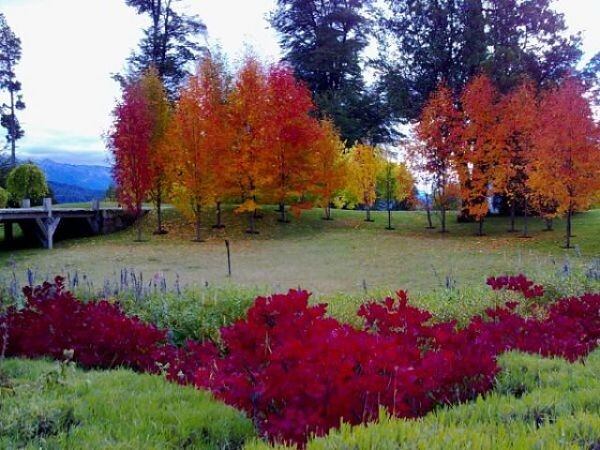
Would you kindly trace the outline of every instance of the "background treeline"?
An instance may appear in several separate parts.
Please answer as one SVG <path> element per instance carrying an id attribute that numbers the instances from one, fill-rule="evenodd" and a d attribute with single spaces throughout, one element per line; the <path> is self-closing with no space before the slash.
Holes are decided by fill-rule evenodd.
<path id="1" fill-rule="evenodd" d="M 114 170 L 119 201 L 138 214 L 144 201 L 150 200 L 155 204 L 158 217 L 158 233 L 162 233 L 161 205 L 167 199 L 195 222 L 196 240 L 201 240 L 201 215 L 204 208 L 217 207 L 217 227 L 222 227 L 220 209 L 222 203 L 237 203 L 236 213 L 248 213 L 248 233 L 256 233 L 254 222 L 261 204 L 279 204 L 280 222 L 287 223 L 286 205 L 295 213 L 318 204 L 325 207 L 325 219 L 331 219 L 331 204 L 361 204 L 367 211 L 367 221 L 379 191 L 389 208 L 413 194 L 413 179 L 405 165 L 392 162 L 376 147 L 360 143 L 347 150 L 332 120 L 316 118 L 311 94 L 306 85 L 296 79 L 290 68 L 281 64 L 266 67 L 253 57 L 248 57 L 232 76 L 219 56 L 205 56 L 178 93 L 176 102 L 171 101 L 156 69 L 152 68 L 136 79 L 131 79 L 124 85 L 123 98 L 114 111 L 114 125 L 108 137 L 108 143 L 114 157 Z"/>
<path id="2" fill-rule="evenodd" d="M 587 209 L 600 193 L 600 129 L 595 121 L 585 87 L 578 78 L 571 76 L 550 87 L 542 88 L 527 78 L 505 94 L 484 74 L 472 78 L 460 94 L 455 97 L 445 81 L 440 83 L 425 105 L 416 128 L 417 141 L 410 148 L 411 158 L 432 187 L 433 198 L 442 215 L 442 231 L 445 232 L 445 212 L 452 207 L 453 198 L 459 197 L 462 218 L 476 220 L 479 224 L 478 234 L 482 236 L 484 220 L 489 211 L 491 197 L 496 194 L 505 198 L 511 212 L 510 231 L 515 231 L 515 209 L 520 205 L 525 217 L 523 235 L 527 236 L 527 216 L 533 212 L 545 219 L 548 229 L 552 229 L 552 218 L 563 215 L 567 217 L 566 247 L 570 248 L 571 218 L 574 212 Z"/>

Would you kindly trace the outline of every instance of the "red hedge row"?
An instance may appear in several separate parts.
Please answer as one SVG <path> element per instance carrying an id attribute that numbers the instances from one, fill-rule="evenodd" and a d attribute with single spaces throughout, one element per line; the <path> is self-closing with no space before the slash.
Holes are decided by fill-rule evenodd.
<path id="1" fill-rule="evenodd" d="M 409 305 L 406 293 L 400 290 L 397 298 L 363 304 L 357 314 L 364 319 L 364 329 L 357 329 L 326 316 L 326 305 L 309 306 L 309 293 L 302 291 L 257 298 L 245 318 L 221 330 L 223 347 L 190 341 L 180 348 L 168 343 L 165 331 L 126 315 L 116 306 L 105 301 L 82 303 L 63 289 L 62 280 L 33 289 L 26 288 L 27 306 L 21 310 L 10 309 L 0 320 L 9 333 L 0 337 L 0 349 L 6 344 L 7 355 L 32 357 L 45 356 L 61 358 L 65 349 L 74 349 L 74 360 L 83 366 L 105 368 L 121 366 L 154 373 L 165 372 L 172 381 L 208 389 L 225 402 L 245 411 L 270 440 L 304 443 L 310 434 L 323 434 L 343 421 L 354 424 L 377 419 L 380 405 L 399 417 L 419 417 L 438 405 L 465 401 L 491 389 L 497 372 L 496 356 L 501 352 L 513 349 L 549 356 L 560 356 L 572 361 L 579 359 L 595 348 L 600 340 L 600 294 L 587 294 L 581 297 L 562 299 L 543 308 L 530 300 L 543 295 L 543 288 L 522 276 L 490 278 L 487 283 L 494 289 L 504 289 L 521 293 L 534 313 L 530 318 L 515 313 L 518 302 L 513 301 L 473 318 L 465 328 L 459 330 L 454 322 L 433 323 L 430 313 Z"/>

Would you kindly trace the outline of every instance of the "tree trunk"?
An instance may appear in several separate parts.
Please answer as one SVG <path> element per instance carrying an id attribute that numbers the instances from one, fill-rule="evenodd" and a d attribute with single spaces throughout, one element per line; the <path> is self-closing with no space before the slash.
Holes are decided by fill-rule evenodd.
<path id="1" fill-rule="evenodd" d="M 286 212 L 285 205 L 283 202 L 280 202 L 279 205 L 280 219 L 279 217 L 278 222 L 283 223 L 289 223 L 289 221 L 286 216 Z"/>
<path id="2" fill-rule="evenodd" d="M 446 225 L 446 212 L 445 208 L 443 208 L 440 210 L 441 216 L 441 227 L 442 227 L 440 231 L 441 233 L 445 233 L 447 232 Z"/>
<path id="3" fill-rule="evenodd" d="M 328 202 L 324 209 L 325 215 L 323 218 L 323 220 L 332 220 L 331 213 L 331 209 L 330 202 Z"/>
<path id="4" fill-rule="evenodd" d="M 157 220 L 157 228 L 154 234 L 160 235 L 168 233 L 163 227 L 162 224 L 162 188 L 159 183 L 157 190 L 156 202 Z"/>
<path id="5" fill-rule="evenodd" d="M 484 236 L 483 229 L 484 221 L 484 217 L 481 217 L 478 221 L 478 231 L 477 235 L 480 236 Z"/>
<path id="6" fill-rule="evenodd" d="M 516 218 L 516 207 L 514 199 L 511 201 L 510 210 L 510 227 L 508 231 L 511 232 L 516 232 L 515 224 Z"/>
<path id="7" fill-rule="evenodd" d="M 545 221 L 546 226 L 545 231 L 553 231 L 553 219 L 551 218 L 546 218 Z"/>
<path id="8" fill-rule="evenodd" d="M 572 208 L 570 207 L 567 214 L 567 219 L 566 240 L 566 248 L 569 249 L 571 248 L 572 226 L 572 220 L 571 222 L 572 216 Z"/>
<path id="9" fill-rule="evenodd" d="M 527 198 L 525 198 L 524 209 L 524 214 L 523 231 L 522 238 L 526 238 L 530 237 L 528 233 L 528 203 Z"/>
<path id="10" fill-rule="evenodd" d="M 11 166 L 16 168 L 16 127 L 15 108 L 14 95 L 14 91 L 11 86 L 10 90 L 10 98 L 11 106 L 10 104 L 11 114 L 11 130 L 10 134 L 11 134 L 10 138 L 11 146 Z"/>
<path id="11" fill-rule="evenodd" d="M 195 212 L 195 237 L 194 241 L 197 242 L 203 242 L 203 240 L 201 236 L 201 207 L 200 205 L 196 205 Z"/>
<path id="12" fill-rule="evenodd" d="M 392 212 L 390 208 L 388 206 L 388 225 L 386 229 L 389 230 L 393 230 L 391 219 L 392 217 Z"/>
<path id="13" fill-rule="evenodd" d="M 253 212 L 249 213 L 249 225 L 246 231 L 247 234 L 258 234 L 258 232 L 255 228 L 255 216 L 256 210 Z"/>
<path id="14" fill-rule="evenodd" d="M 138 204 L 137 209 L 137 216 L 135 220 L 137 234 L 136 238 L 136 242 L 142 242 L 142 206 Z"/>
<path id="15" fill-rule="evenodd" d="M 263 215 L 259 213 L 257 208 L 253 211 L 254 219 L 262 219 L 263 217 Z M 256 204 L 256 195 L 255 196 L 254 194 L 253 199 Z"/>
<path id="16" fill-rule="evenodd" d="M 220 229 L 225 228 L 225 225 L 223 225 L 222 220 L 222 213 L 221 202 L 217 200 L 216 205 L 217 221 L 215 225 L 214 224 L 212 228 L 216 229 Z"/>
<path id="17" fill-rule="evenodd" d="M 428 204 L 426 208 L 427 220 L 428 224 L 427 229 L 432 229 L 436 228 L 433 226 L 431 215 L 431 210 Z"/>
<path id="18" fill-rule="evenodd" d="M 365 221 L 368 222 L 373 222 L 373 219 L 371 219 L 371 211 L 370 206 L 367 206 L 366 213 L 366 217 Z"/>

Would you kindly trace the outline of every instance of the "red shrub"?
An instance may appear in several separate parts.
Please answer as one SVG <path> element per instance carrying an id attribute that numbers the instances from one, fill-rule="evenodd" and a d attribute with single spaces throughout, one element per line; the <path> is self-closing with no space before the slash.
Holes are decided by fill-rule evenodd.
<path id="1" fill-rule="evenodd" d="M 64 350 L 74 350 L 73 359 L 84 367 L 95 367 L 108 368 L 118 366 L 126 366 L 138 370 L 153 371 L 155 367 L 153 353 L 157 347 L 165 342 L 166 336 L 165 332 L 134 317 L 128 317 L 116 306 L 105 301 L 84 303 L 74 298 L 72 294 L 64 290 L 62 278 L 57 277 L 54 284 L 47 283 L 34 289 L 28 287 L 23 290 L 26 296 L 26 307 L 20 311 L 10 310 L 5 319 L 9 326 L 7 354 L 29 357 L 49 356 L 62 359 Z"/>
<path id="2" fill-rule="evenodd" d="M 34 357 L 43 356 L 62 358 L 64 349 L 74 349 L 74 360 L 84 366 L 108 368 L 120 365 L 154 373 L 164 372 L 169 380 L 209 389 L 219 398 L 247 412 L 266 436 L 273 440 L 304 443 L 310 434 L 323 434 L 343 421 L 354 424 L 377 419 L 380 405 L 399 417 L 419 417 L 438 405 L 465 401 L 491 389 L 498 369 L 495 358 L 499 353 L 513 349 L 550 356 L 560 356 L 572 361 L 584 356 L 597 346 L 600 340 L 600 294 L 588 294 L 577 298 L 561 299 L 549 306 L 536 306 L 536 319 L 516 314 L 517 302 L 509 302 L 472 319 L 463 330 L 457 329 L 455 322 L 434 323 L 430 313 L 409 305 L 406 292 L 398 291 L 398 298 L 363 304 L 357 314 L 365 319 L 365 330 L 359 330 L 326 316 L 326 305 L 308 306 L 308 292 L 291 290 L 288 294 L 257 298 L 245 319 L 221 330 L 224 353 L 212 344 L 188 341 L 180 348 L 166 343 L 166 332 L 126 315 L 116 306 L 105 301 L 82 303 L 63 290 L 62 280 L 58 277 L 55 284 L 25 290 L 27 305 L 21 312 L 13 309 L 0 318 L 0 325 L 8 325 L 7 355 Z M 522 276 L 491 278 L 487 282 L 494 289 L 507 289 L 520 292 L 528 299 L 541 295 L 544 289 Z"/>
<path id="3" fill-rule="evenodd" d="M 421 342 L 418 332 L 431 315 L 406 305 L 404 296 L 395 308 L 392 298 L 381 304 L 373 303 L 361 308 L 361 314 L 371 317 L 377 314 L 383 319 L 380 323 L 389 333 L 376 333 L 355 329 L 325 316 L 325 305 L 308 306 L 308 292 L 291 290 L 287 295 L 277 295 L 267 298 L 259 297 L 248 313 L 248 318 L 222 330 L 222 337 L 229 353 L 224 358 L 215 360 L 215 366 L 202 368 L 197 372 L 196 385 L 210 389 L 226 402 L 244 410 L 252 417 L 263 432 L 272 439 L 303 443 L 310 433 L 323 434 L 343 421 L 355 424 L 376 419 L 380 406 L 386 406 L 390 412 L 403 417 L 416 417 L 424 414 L 437 404 L 463 401 L 489 389 L 497 369 L 493 354 L 479 351 L 450 327 L 426 327 L 434 343 L 438 337 L 445 345 L 434 349 L 426 342 Z M 394 320 L 385 321 L 384 311 L 392 313 Z"/>
<path id="4" fill-rule="evenodd" d="M 486 283 L 494 290 L 500 290 L 504 289 L 522 293 L 525 298 L 529 299 L 544 296 L 544 290 L 542 285 L 535 285 L 533 281 L 529 280 L 525 275 L 521 274 L 516 276 L 508 276 L 508 275 L 496 277 L 489 277 Z"/>

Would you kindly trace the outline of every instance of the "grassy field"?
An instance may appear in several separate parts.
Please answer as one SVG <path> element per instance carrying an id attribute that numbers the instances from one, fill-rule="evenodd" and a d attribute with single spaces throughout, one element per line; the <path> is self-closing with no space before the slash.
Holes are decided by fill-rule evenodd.
<path id="1" fill-rule="evenodd" d="M 43 361 L 7 360 L 0 367 L 0 447 L 8 449 L 26 448 L 113 449 L 226 449 L 267 450 L 269 446 L 256 438 L 251 422 L 240 413 L 211 399 L 206 393 L 168 383 L 159 377 L 135 374 L 126 370 L 86 372 L 59 364 Z M 466 404 L 437 410 L 418 420 L 381 419 L 378 423 L 355 427 L 344 426 L 327 437 L 309 442 L 308 449 L 320 450 L 347 449 L 464 449 L 596 449 L 600 443 L 600 353 L 597 349 L 584 363 L 571 364 L 564 361 L 514 353 L 504 355 L 499 359 L 503 369 L 493 393 Z"/>
<path id="2" fill-rule="evenodd" d="M 256 433 L 251 422 L 241 413 L 213 399 L 208 393 L 170 383 L 157 376 L 135 374 L 129 370 L 97 371 L 83 371 L 60 362 L 14 360 L 0 361 L 0 448 L 9 450 L 18 449 L 208 449 L 218 450 L 239 448 Z"/>
<path id="3" fill-rule="evenodd" d="M 264 218 L 256 222 L 261 234 L 254 236 L 244 235 L 245 219 L 226 211 L 224 219 L 228 226 L 224 231 L 212 230 L 208 224 L 203 231 L 207 240 L 202 243 L 191 242 L 193 227 L 173 210 L 166 211 L 166 223 L 170 233 L 164 236 L 153 236 L 154 216 L 150 215 L 144 222 L 146 242 L 134 242 L 134 230 L 129 230 L 111 235 L 58 242 L 54 251 L 31 248 L 3 248 L 0 252 L 0 265 L 22 274 L 28 268 L 34 268 L 41 276 L 78 271 L 100 286 L 105 278 L 118 276 L 120 268 L 133 268 L 144 273 L 146 279 L 157 273 L 163 273 L 172 283 L 178 276 L 182 284 L 211 285 L 239 285 L 279 291 L 301 286 L 318 294 L 355 293 L 367 290 L 405 288 L 416 294 L 429 292 L 441 286 L 481 284 L 487 275 L 505 272 L 524 272 L 535 278 L 560 271 L 567 260 L 569 266 L 581 265 L 600 255 L 600 209 L 577 215 L 574 220 L 576 250 L 562 250 L 564 224 L 558 221 L 553 232 L 545 232 L 540 220 L 530 220 L 530 239 L 519 238 L 519 233 L 507 233 L 507 218 L 490 218 L 485 225 L 486 236 L 476 237 L 474 224 L 459 224 L 451 217 L 448 235 L 425 229 L 425 215 L 419 212 L 394 212 L 395 231 L 386 231 L 386 213 L 374 213 L 375 223 L 364 223 L 364 213 L 357 211 L 334 211 L 335 221 L 321 221 L 322 210 L 312 209 L 285 226 L 276 222 L 277 214 L 271 207 L 264 210 Z M 233 276 L 228 278 L 224 238 L 231 241 Z M 214 223 L 214 213 L 205 217 L 205 224 Z"/>

